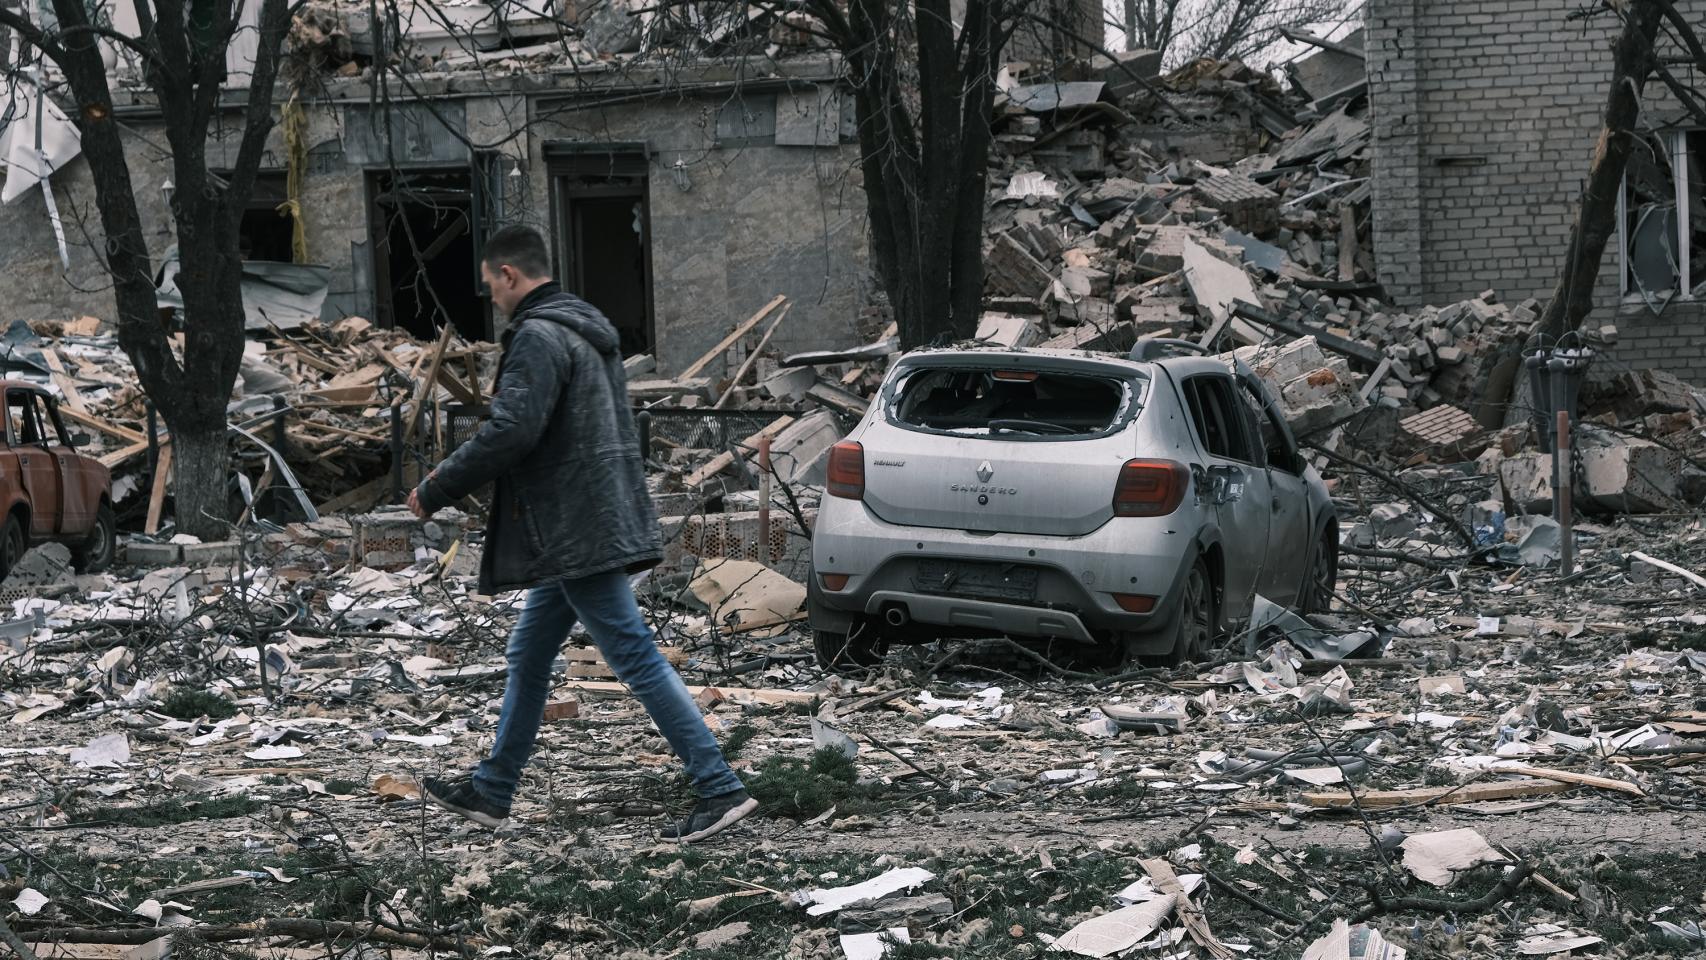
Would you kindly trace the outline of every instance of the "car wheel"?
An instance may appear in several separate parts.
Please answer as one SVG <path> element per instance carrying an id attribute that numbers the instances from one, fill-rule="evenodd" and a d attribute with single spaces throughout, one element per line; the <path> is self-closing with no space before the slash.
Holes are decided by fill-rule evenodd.
<path id="1" fill-rule="evenodd" d="M 1211 579 L 1205 563 L 1198 559 L 1186 578 L 1180 593 L 1177 631 L 1173 648 L 1166 658 L 1168 664 L 1176 666 L 1188 662 L 1199 662 L 1206 659 L 1219 629 L 1218 608 Z"/>
<path id="2" fill-rule="evenodd" d="M 79 573 L 97 573 L 105 570 L 112 564 L 116 550 L 116 522 L 111 505 L 103 501 L 97 512 L 95 527 L 86 541 L 73 550 L 73 564 Z"/>
<path id="3" fill-rule="evenodd" d="M 16 514 L 10 514 L 0 529 L 0 581 L 4 580 L 22 557 L 27 547 L 22 524 Z"/>
<path id="4" fill-rule="evenodd" d="M 1311 553 L 1305 580 L 1299 592 L 1298 609 L 1303 615 L 1330 612 L 1337 581 L 1337 553 L 1333 531 L 1330 526 L 1318 539 Z"/>
<path id="5" fill-rule="evenodd" d="M 823 669 L 831 671 L 852 667 L 870 667 L 882 662 L 883 654 L 881 644 L 874 631 L 861 624 L 855 624 L 851 634 L 822 630 L 813 630 L 813 641 L 817 662 Z"/>

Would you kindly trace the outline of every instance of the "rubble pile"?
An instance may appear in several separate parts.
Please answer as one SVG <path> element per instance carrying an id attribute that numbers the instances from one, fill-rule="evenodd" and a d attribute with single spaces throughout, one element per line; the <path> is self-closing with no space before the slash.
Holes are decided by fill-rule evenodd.
<path id="1" fill-rule="evenodd" d="M 346 317 L 333 323 L 310 322 L 291 330 L 251 331 L 227 415 L 231 423 L 278 453 L 312 503 L 362 509 L 380 501 L 382 491 L 370 483 L 392 470 L 393 410 L 404 438 L 442 454 L 473 431 L 481 396 L 487 394 L 496 370 L 498 345 L 463 341 L 448 332 L 438 343 L 421 343 L 400 330 L 377 328 L 361 317 Z M 150 415 L 134 371 L 113 334 L 103 332 L 95 317 L 68 321 L 15 322 L 8 335 L 7 376 L 38 381 L 61 398 L 60 409 L 69 430 L 89 432 L 89 452 L 114 471 L 113 501 L 122 518 L 147 498 Z M 234 444 L 246 475 L 284 482 L 268 452 L 238 436 Z M 155 420 L 155 449 L 170 444 L 170 433 L 163 421 Z"/>

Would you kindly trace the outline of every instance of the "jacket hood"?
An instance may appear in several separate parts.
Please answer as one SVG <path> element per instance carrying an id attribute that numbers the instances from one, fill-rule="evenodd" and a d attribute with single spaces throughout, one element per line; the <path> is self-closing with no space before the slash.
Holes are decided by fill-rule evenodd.
<path id="1" fill-rule="evenodd" d="M 572 330 L 603 356 L 614 357 L 619 355 L 620 337 L 611 322 L 584 300 L 565 292 L 558 292 L 527 308 L 525 319 L 539 319 L 559 324 Z"/>

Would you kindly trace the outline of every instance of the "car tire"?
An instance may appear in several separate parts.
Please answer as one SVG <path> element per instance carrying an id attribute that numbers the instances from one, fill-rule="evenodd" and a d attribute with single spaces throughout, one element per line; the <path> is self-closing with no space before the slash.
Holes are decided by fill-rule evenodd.
<path id="1" fill-rule="evenodd" d="M 13 513 L 8 515 L 0 529 L 0 581 L 4 581 L 25 552 L 28 546 L 23 527 L 17 514 Z"/>
<path id="2" fill-rule="evenodd" d="M 110 504 L 103 501 L 97 512 L 95 528 L 91 532 L 89 539 L 72 550 L 73 567 L 80 573 L 98 573 L 107 569 L 113 562 L 116 551 L 116 519 Z"/>
<path id="3" fill-rule="evenodd" d="M 1219 611 L 1212 580 L 1205 562 L 1199 558 L 1193 565 L 1180 588 L 1174 643 L 1164 662 L 1170 666 L 1178 666 L 1188 662 L 1200 662 L 1206 660 L 1219 632 Z"/>
<path id="4" fill-rule="evenodd" d="M 883 660 L 882 646 L 874 631 L 862 624 L 855 624 L 851 633 L 846 633 L 824 630 L 813 630 L 814 651 L 819 666 L 828 671 L 853 667 L 860 668 L 874 666 Z"/>
<path id="5" fill-rule="evenodd" d="M 1304 579 L 1298 594 L 1297 607 L 1300 613 L 1306 615 L 1330 612 L 1337 581 L 1337 546 L 1334 528 L 1330 525 L 1319 536 L 1311 552 Z"/>

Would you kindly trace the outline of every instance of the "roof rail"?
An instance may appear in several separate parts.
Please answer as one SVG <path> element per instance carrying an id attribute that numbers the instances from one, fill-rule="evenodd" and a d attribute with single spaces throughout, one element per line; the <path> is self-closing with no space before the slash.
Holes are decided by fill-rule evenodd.
<path id="1" fill-rule="evenodd" d="M 1173 352 L 1183 352 L 1207 357 L 1208 353 L 1206 348 L 1188 340 L 1171 338 L 1145 338 L 1137 341 L 1130 353 L 1128 359 L 1141 362 L 1159 359 Z"/>

